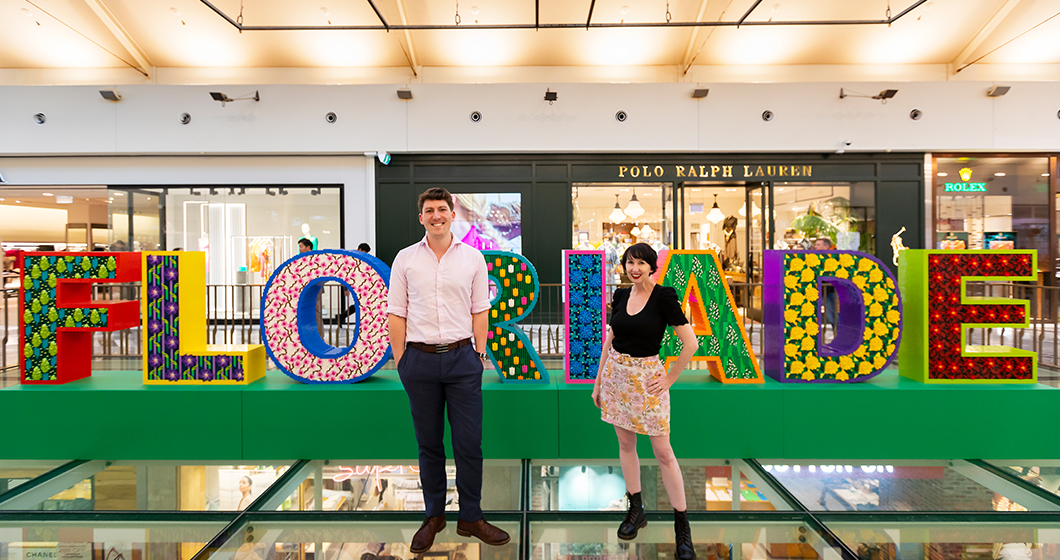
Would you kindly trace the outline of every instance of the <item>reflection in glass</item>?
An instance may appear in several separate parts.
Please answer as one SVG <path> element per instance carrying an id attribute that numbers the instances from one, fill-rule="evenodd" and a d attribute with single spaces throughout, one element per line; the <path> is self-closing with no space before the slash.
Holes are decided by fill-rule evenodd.
<path id="1" fill-rule="evenodd" d="M 946 512 L 969 511 L 1027 511 L 1028 508 L 1005 495 L 1009 488 L 1002 480 L 982 476 L 983 471 L 964 461 L 920 461 L 916 462 L 883 462 L 867 464 L 862 462 L 794 463 L 785 462 L 762 465 L 811 511 L 933 511 Z"/>
<path id="2" fill-rule="evenodd" d="M 626 511 L 625 485 L 619 463 L 615 461 L 587 463 L 561 462 L 533 462 L 531 468 L 531 510 L 540 511 Z M 688 511 L 724 511 L 733 509 L 732 467 L 720 461 L 680 461 Z M 641 490 L 645 511 L 671 511 L 672 507 L 664 487 L 660 471 L 655 461 L 641 459 Z M 736 499 L 740 502 L 738 509 L 750 511 L 768 511 L 788 509 L 784 503 L 769 499 L 769 490 L 757 484 L 742 473 Z"/>
<path id="3" fill-rule="evenodd" d="M 95 521 L 88 523 L 67 521 L 34 522 L 20 521 L 0 521 L 0 560 L 38 560 L 51 559 L 74 560 L 190 560 L 210 539 L 224 528 L 226 522 L 121 522 Z"/>
<path id="4" fill-rule="evenodd" d="M 713 560 L 763 560 L 779 558 L 797 559 L 838 558 L 838 552 L 824 543 L 817 534 L 801 523 L 781 522 L 714 523 L 709 522 L 691 522 L 694 547 L 698 558 Z M 603 558 L 629 560 L 651 558 L 673 558 L 675 550 L 672 523 L 649 521 L 648 526 L 640 530 L 637 540 L 628 543 L 618 542 L 614 534 L 617 523 L 587 522 L 531 522 L 532 557 L 548 559 L 576 559 Z"/>
<path id="5" fill-rule="evenodd" d="M 133 463 L 115 462 L 55 494 L 30 509 L 49 511 L 236 511 L 245 509 L 283 474 L 289 466 L 184 465 L 160 462 Z"/>
<path id="6" fill-rule="evenodd" d="M 1003 524 L 973 523 L 947 524 L 926 522 L 908 523 L 827 522 L 828 527 L 864 559 L 881 560 L 905 558 L 931 559 L 940 558 L 998 560 L 1013 560 L 1050 559 L 1060 557 L 1060 525 L 1054 523 L 1032 524 L 1017 521 Z"/>

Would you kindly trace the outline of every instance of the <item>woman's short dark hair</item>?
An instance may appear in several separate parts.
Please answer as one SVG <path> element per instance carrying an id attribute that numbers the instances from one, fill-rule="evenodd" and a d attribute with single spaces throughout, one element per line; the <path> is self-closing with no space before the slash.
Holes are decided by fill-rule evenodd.
<path id="1" fill-rule="evenodd" d="M 650 265 L 651 273 L 654 274 L 657 270 L 658 266 L 657 262 L 658 258 L 658 254 L 651 246 L 646 243 L 637 243 L 627 248 L 622 257 L 623 268 L 630 258 L 634 258 L 642 260 L 646 262 Z"/>

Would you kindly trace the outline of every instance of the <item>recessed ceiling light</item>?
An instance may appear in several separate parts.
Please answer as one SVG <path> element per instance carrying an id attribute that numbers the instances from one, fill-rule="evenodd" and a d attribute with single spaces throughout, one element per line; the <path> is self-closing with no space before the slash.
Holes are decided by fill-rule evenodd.
<path id="1" fill-rule="evenodd" d="M 473 15 L 478 15 L 480 12 L 480 10 L 478 6 L 472 6 L 471 10 L 470 10 Z"/>
<path id="2" fill-rule="evenodd" d="M 21 201 L 20 200 L 16 200 L 15 202 L 21 204 Z"/>
<path id="3" fill-rule="evenodd" d="M 55 196 L 51 193 L 50 193 L 44 192 L 46 193 L 42 193 L 42 196 Z"/>
<path id="4" fill-rule="evenodd" d="M 630 7 L 627 5 L 623 5 L 620 9 L 620 13 L 623 15 L 627 15 L 630 11 Z"/>
<path id="5" fill-rule="evenodd" d="M 114 194 L 117 196 L 124 196 L 126 195 L 122 192 L 115 192 Z"/>
<path id="6" fill-rule="evenodd" d="M 998 172 L 993 175 L 997 177 L 1002 177 L 1006 176 L 1006 173 L 1000 172 Z"/>
<path id="7" fill-rule="evenodd" d="M 1044 177 L 1048 177 L 1051 175 L 1048 173 L 1044 173 L 1040 176 Z"/>
<path id="8" fill-rule="evenodd" d="M 733 188 L 726 188 L 726 191 L 729 192 L 735 192 L 739 189 Z"/>
<path id="9" fill-rule="evenodd" d="M 186 25 L 186 23 L 183 19 L 180 11 L 175 7 L 171 7 L 169 11 L 180 21 L 182 25 Z"/>
<path id="10" fill-rule="evenodd" d="M 937 176 L 941 177 L 945 177 L 948 176 L 948 173 L 944 172 L 939 172 L 938 171 Z"/>
<path id="11" fill-rule="evenodd" d="M 5 200 L 4 198 L 0 198 L 0 202 L 5 201 Z"/>

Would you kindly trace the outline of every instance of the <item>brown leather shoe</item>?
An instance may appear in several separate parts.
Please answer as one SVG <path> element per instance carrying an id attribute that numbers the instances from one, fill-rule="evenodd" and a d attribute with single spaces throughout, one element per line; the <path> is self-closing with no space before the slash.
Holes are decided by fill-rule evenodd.
<path id="1" fill-rule="evenodd" d="M 431 517 L 427 517 L 420 528 L 415 534 L 410 545 L 410 551 L 416 554 L 422 553 L 427 551 L 433 546 L 435 535 L 446 527 L 446 521 L 444 516 L 435 516 Z"/>
<path id="2" fill-rule="evenodd" d="M 462 520 L 458 520 L 457 529 L 457 534 L 464 537 L 473 536 L 477 538 L 486 544 L 496 546 L 504 545 L 511 541 L 508 533 L 490 524 L 483 518 L 473 522 L 466 522 Z"/>

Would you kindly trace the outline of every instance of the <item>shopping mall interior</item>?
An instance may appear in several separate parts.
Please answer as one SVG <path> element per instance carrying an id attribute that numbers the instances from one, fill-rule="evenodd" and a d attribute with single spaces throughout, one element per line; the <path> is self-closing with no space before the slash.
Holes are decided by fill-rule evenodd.
<path id="1" fill-rule="evenodd" d="M 681 300 L 698 336 L 722 338 L 714 303 L 733 311 L 724 342 L 752 361 L 755 378 L 734 384 L 720 358 L 692 361 L 672 388 L 672 446 L 679 462 L 696 556 L 708 560 L 1060 560 L 1060 446 L 1048 433 L 1060 418 L 1060 7 L 1051 0 L 808 0 L 495 1 L 389 0 L 313 4 L 276 0 L 9 0 L 0 3 L 0 244 L 3 248 L 4 348 L 0 355 L 0 560 L 665 560 L 678 557 L 670 493 L 647 436 L 637 441 L 646 525 L 632 542 L 616 535 L 628 504 L 617 438 L 591 399 L 592 379 L 570 374 L 585 344 L 572 329 L 572 250 L 600 259 L 597 315 L 606 322 L 615 290 L 632 285 L 621 255 L 635 242 L 657 251 L 658 283 L 683 255 L 715 255 L 693 262 L 692 274 L 724 280 L 711 301 L 704 283 Z M 298 242 L 378 271 L 385 293 L 396 254 L 424 238 L 416 197 L 434 186 L 454 194 L 454 237 L 482 251 L 520 259 L 533 297 L 508 338 L 540 365 L 536 379 L 506 377 L 499 349 L 483 372 L 483 511 L 512 541 L 492 547 L 456 531 L 461 499 L 452 452 L 446 464 L 446 527 L 426 553 L 410 551 L 426 507 L 409 400 L 387 344 L 356 383 L 322 383 L 293 374 L 267 329 L 273 283 L 302 259 Z M 774 335 L 790 321 L 776 300 L 791 301 L 775 263 L 809 250 L 825 240 L 878 285 L 850 331 L 844 298 L 826 321 L 827 303 L 809 304 L 802 347 Z M 203 265 L 169 272 L 203 301 L 166 325 L 171 347 L 209 349 L 210 360 L 237 355 L 262 378 L 206 376 L 170 383 L 149 377 L 154 339 L 149 251 Z M 924 312 L 931 278 L 912 258 L 930 255 L 1016 256 L 1029 266 L 1018 279 L 967 272 L 950 304 L 1012 306 L 1021 322 L 957 321 L 953 351 L 923 342 L 948 318 Z M 294 318 L 321 357 L 345 356 L 367 339 L 368 293 L 337 269 Z M 991 371 L 917 379 L 910 370 L 949 359 L 989 360 Z M 832 351 L 872 374 L 840 379 L 823 362 Z M 85 283 L 55 282 L 56 269 L 36 257 L 80 265 Z M 1016 380 L 992 360 L 1016 356 L 1030 373 Z M 811 291 L 822 300 L 843 291 L 838 274 Z M 790 377 L 793 354 L 822 350 Z M 491 276 L 493 306 L 509 281 Z M 871 308 L 893 296 L 893 316 Z M 68 316 L 60 299 L 85 299 Z"/>

